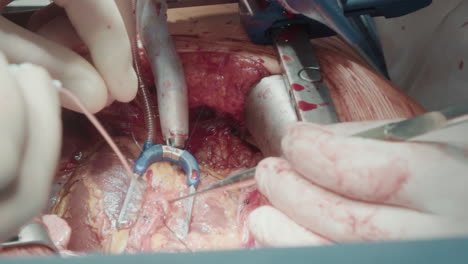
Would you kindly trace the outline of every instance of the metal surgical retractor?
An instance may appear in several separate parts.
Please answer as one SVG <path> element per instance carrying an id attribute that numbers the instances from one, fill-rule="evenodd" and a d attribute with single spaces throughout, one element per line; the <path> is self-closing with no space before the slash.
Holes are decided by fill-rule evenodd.
<path id="1" fill-rule="evenodd" d="M 152 137 L 148 137 L 144 145 L 143 149 L 134 166 L 134 173 L 118 219 L 119 228 L 129 224 L 131 216 L 136 216 L 129 210 L 138 211 L 138 205 L 133 203 L 136 197 L 142 198 L 138 184 L 142 184 L 139 180 L 152 163 L 163 161 L 167 161 L 177 165 L 183 169 L 187 177 L 187 184 L 189 188 L 189 193 L 194 193 L 199 182 L 200 170 L 196 159 L 187 151 L 183 149 L 188 138 L 188 97 L 183 68 L 168 29 L 167 21 L 167 4 L 165 0 L 138 0 L 136 4 L 137 30 L 147 56 L 150 62 L 156 85 L 161 128 L 164 140 L 167 145 L 153 145 Z M 184 239 L 188 234 L 190 225 L 194 199 L 188 199 L 185 204 L 186 214 L 182 233 L 177 234 L 180 239 Z M 147 109 L 147 119 L 151 117 L 150 109 Z M 133 56 L 137 56 L 136 51 Z"/>

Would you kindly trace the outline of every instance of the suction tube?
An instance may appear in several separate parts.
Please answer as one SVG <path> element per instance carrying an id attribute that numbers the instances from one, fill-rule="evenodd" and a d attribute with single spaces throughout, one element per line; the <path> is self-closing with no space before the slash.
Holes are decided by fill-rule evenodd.
<path id="1" fill-rule="evenodd" d="M 134 19 L 134 24 L 136 29 L 136 33 L 134 39 L 130 42 L 132 42 L 132 52 L 133 60 L 135 71 L 137 75 L 140 94 L 143 101 L 145 120 L 146 125 L 148 134 L 146 140 L 144 144 L 143 151 L 153 144 L 154 136 L 154 132 L 155 128 L 154 123 L 152 107 L 151 103 L 149 99 L 149 93 L 148 89 L 141 76 L 141 59 L 138 52 L 138 37 L 140 32 L 137 20 L 137 14 L 135 14 Z M 137 0 L 133 2 L 133 8 L 136 12 L 136 5 Z"/>

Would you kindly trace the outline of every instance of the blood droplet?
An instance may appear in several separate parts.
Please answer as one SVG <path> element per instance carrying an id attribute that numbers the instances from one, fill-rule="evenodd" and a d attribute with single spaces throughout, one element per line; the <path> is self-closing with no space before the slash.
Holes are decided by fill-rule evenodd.
<path id="1" fill-rule="evenodd" d="M 199 177 L 199 176 L 196 170 L 192 170 L 191 175 L 191 179 L 192 181 L 196 181 Z"/>
<path id="2" fill-rule="evenodd" d="M 171 87 L 171 82 L 169 81 L 164 81 L 163 84 L 163 88 L 166 88 L 167 89 Z"/>
<path id="3" fill-rule="evenodd" d="M 157 2 L 159 3 L 156 3 L 156 11 L 158 14 L 159 16 L 162 8 L 162 7 L 161 3 Z"/>
<path id="4" fill-rule="evenodd" d="M 324 103 L 320 103 L 319 106 L 327 106 L 329 104 L 325 102 Z"/>
<path id="5" fill-rule="evenodd" d="M 288 62 L 292 61 L 291 57 L 290 57 L 286 55 L 282 55 L 283 60 L 284 60 Z"/>
<path id="6" fill-rule="evenodd" d="M 293 83 L 291 86 L 292 89 L 296 91 L 301 91 L 305 89 L 304 86 L 301 85 L 296 83 Z"/>
<path id="7" fill-rule="evenodd" d="M 265 99 L 267 99 L 271 93 L 270 88 L 268 88 L 262 91 L 257 94 L 257 97 Z"/>
<path id="8" fill-rule="evenodd" d="M 311 81 L 312 84 L 318 84 L 323 83 L 323 78 L 322 77 L 318 80 Z"/>
<path id="9" fill-rule="evenodd" d="M 463 70 L 464 68 L 464 62 L 462 59 L 459 63 L 459 70 Z"/>
<path id="10" fill-rule="evenodd" d="M 299 109 L 303 111 L 308 111 L 316 109 L 318 106 L 315 104 L 310 103 L 303 101 L 299 101 L 298 104 Z"/>

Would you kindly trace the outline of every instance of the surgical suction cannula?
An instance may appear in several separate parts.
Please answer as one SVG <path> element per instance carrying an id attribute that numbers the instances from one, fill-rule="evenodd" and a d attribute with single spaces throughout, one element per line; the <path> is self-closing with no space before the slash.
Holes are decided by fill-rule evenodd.
<path id="1" fill-rule="evenodd" d="M 137 4 L 138 12 L 137 25 L 144 48 L 149 59 L 154 76 L 157 89 L 157 97 L 162 135 L 166 145 L 182 149 L 184 148 L 188 137 L 188 94 L 183 67 L 168 28 L 167 19 L 167 3 L 163 0 L 153 0 L 153 3 L 144 3 L 149 0 L 139 0 Z"/>

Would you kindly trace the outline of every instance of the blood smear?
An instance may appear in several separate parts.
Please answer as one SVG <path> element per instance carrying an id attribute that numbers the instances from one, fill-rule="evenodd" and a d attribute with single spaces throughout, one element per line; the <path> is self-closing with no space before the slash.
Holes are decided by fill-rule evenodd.
<path id="1" fill-rule="evenodd" d="M 290 57 L 286 55 L 282 55 L 283 60 L 284 60 L 288 62 L 292 61 L 291 57 Z"/>
<path id="2" fill-rule="evenodd" d="M 303 101 L 299 101 L 298 104 L 299 109 L 303 111 L 309 111 L 317 108 L 318 106 L 315 104 L 310 103 Z"/>

